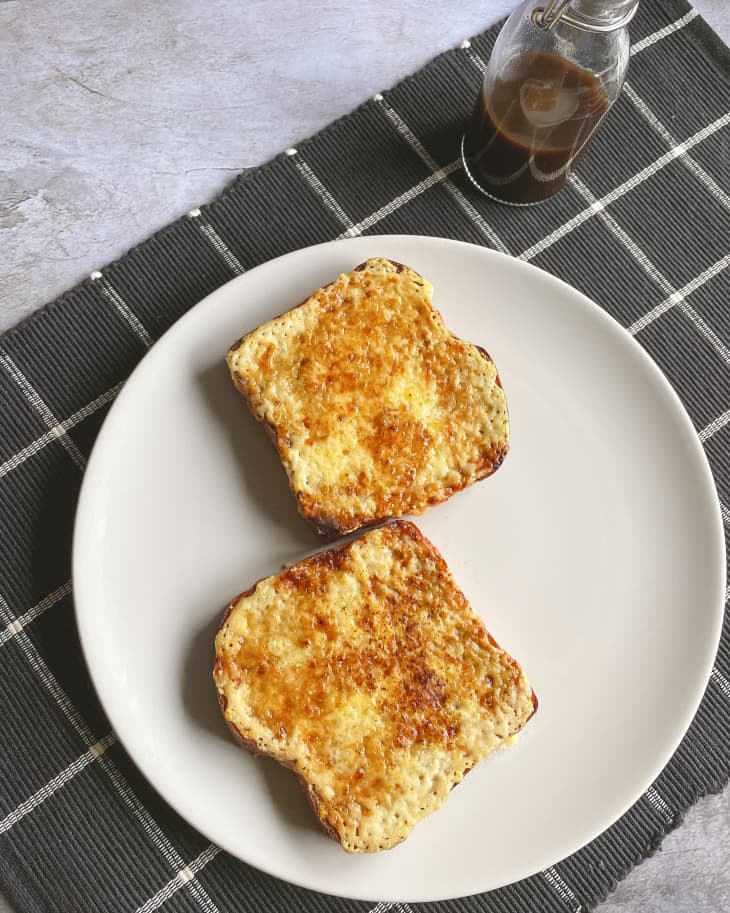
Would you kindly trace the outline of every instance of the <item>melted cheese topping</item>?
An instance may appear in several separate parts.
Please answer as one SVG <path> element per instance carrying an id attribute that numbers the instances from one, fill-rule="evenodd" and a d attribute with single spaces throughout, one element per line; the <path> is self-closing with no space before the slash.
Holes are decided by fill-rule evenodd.
<path id="1" fill-rule="evenodd" d="M 234 602 L 216 638 L 215 680 L 226 718 L 249 747 L 276 758 L 300 775 L 323 823 L 348 852 L 370 852 L 392 847 L 404 839 L 419 819 L 440 807 L 466 773 L 523 726 L 533 712 L 532 689 L 518 664 L 495 644 L 455 583 L 441 556 L 411 523 L 399 522 L 370 532 L 358 540 L 300 562 L 276 577 L 267 578 Z"/>
<path id="2" fill-rule="evenodd" d="M 235 383 L 246 397 L 252 411 L 271 431 L 302 513 L 321 527 L 344 533 L 375 520 L 418 513 L 497 469 L 507 451 L 509 430 L 506 403 L 494 363 L 481 349 L 452 335 L 431 303 L 432 285 L 412 270 L 383 259 L 374 259 L 314 293 L 306 302 L 245 336 L 228 354 L 228 363 Z"/>

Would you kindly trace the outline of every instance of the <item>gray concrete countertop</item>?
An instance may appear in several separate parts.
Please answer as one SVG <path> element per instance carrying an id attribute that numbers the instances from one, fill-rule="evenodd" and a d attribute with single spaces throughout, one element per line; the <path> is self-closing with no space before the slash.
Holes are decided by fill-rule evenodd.
<path id="1" fill-rule="evenodd" d="M 256 165 L 312 133 L 426 62 L 434 55 L 483 29 L 510 10 L 515 0 L 468 0 L 448 5 L 432 0 L 371 0 L 356 5 L 339 0 L 271 0 L 260 2 L 173 0 L 37 0 L 33 3 L 0 0 L 0 76 L 3 88 L 3 129 L 0 134 L 0 331 L 12 325 L 187 210 L 212 198 L 241 169 Z M 700 802 L 654 857 L 634 870 L 599 908 L 600 913 L 715 913 L 730 909 L 730 790 Z M 695 5 L 726 42 L 730 40 L 730 5 L 723 0 L 697 0 Z M 0 897 L 0 913 L 12 912 Z"/>

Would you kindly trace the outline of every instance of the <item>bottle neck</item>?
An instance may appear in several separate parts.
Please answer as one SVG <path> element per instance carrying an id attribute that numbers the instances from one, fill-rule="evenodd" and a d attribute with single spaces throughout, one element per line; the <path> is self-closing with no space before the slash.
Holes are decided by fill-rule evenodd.
<path id="1" fill-rule="evenodd" d="M 637 9 L 639 0 L 570 0 L 569 5 L 561 17 L 562 21 L 579 28 L 592 31 L 612 31 L 626 26 L 633 17 Z"/>

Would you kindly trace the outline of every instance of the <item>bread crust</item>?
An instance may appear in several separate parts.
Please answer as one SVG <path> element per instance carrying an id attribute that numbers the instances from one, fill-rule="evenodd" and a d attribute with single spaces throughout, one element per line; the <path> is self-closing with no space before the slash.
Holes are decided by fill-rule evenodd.
<path id="1" fill-rule="evenodd" d="M 226 697 L 219 693 L 217 696 L 226 724 L 234 739 L 240 746 L 255 756 L 276 761 L 294 773 L 298 783 L 314 812 L 324 832 L 335 842 L 340 843 L 340 837 L 336 830 L 326 818 L 320 815 L 321 803 L 318 796 L 311 786 L 297 770 L 295 764 L 287 764 L 271 753 L 263 751 L 259 748 L 255 741 L 244 736 L 233 722 L 225 716 L 226 704 Z"/>
<path id="2" fill-rule="evenodd" d="M 447 793 L 490 751 L 506 743 L 537 711 L 537 697 L 516 662 L 502 650 L 457 588 L 443 556 L 412 522 L 392 521 L 358 539 L 332 547 L 288 567 L 279 575 L 259 580 L 226 606 L 217 637 L 214 674 L 221 713 L 237 743 L 254 754 L 272 758 L 294 773 L 326 834 L 350 852 L 373 852 L 404 840 L 418 817 L 436 809 Z M 319 777 L 317 764 L 350 749 L 335 741 L 329 746 L 330 732 L 317 721 L 346 713 L 350 701 L 364 699 L 363 720 L 382 712 L 375 741 L 363 756 L 364 768 L 343 759 L 335 769 L 338 781 Z M 384 786 L 377 786 L 379 776 L 395 783 L 409 774 L 414 760 L 434 751 L 440 760 L 427 776 L 423 794 L 414 801 L 424 807 L 394 817 L 378 838 L 365 831 L 361 837 L 358 821 L 366 828 Z M 332 582 L 354 580 L 359 568 L 369 567 L 385 550 L 394 556 L 396 573 L 360 580 L 371 595 L 363 602 L 352 597 L 343 609 L 340 597 L 325 597 Z M 389 625 L 397 634 L 390 660 L 383 666 L 362 665 L 372 651 L 387 642 Z M 317 691 L 317 677 L 323 669 L 327 682 L 334 669 L 341 669 L 313 704 L 301 704 L 301 692 Z M 273 703 L 248 697 L 243 718 L 236 702 L 241 688 L 272 693 Z M 426 626 L 432 610 L 452 612 L 444 629 Z M 448 708 L 468 701 L 473 708 L 459 723 Z M 495 742 L 492 735 L 480 749 L 474 741 L 491 732 L 493 714 L 500 721 Z M 346 744 L 357 742 L 359 721 L 346 724 Z M 442 649 L 455 651 L 450 667 L 438 665 Z M 434 801 L 427 777 L 436 776 L 441 798 Z M 296 600 L 282 616 L 277 594 Z M 447 784 L 435 772 L 457 765 Z M 488 683 L 468 670 L 481 663 Z M 348 796 L 361 796 L 356 813 L 348 805 Z M 292 681 L 280 664 L 294 662 Z M 309 745 L 304 754 L 292 752 L 291 745 Z M 387 687 L 376 700 L 368 689 Z M 299 660 L 296 644 L 307 645 Z M 382 761 L 379 759 L 380 741 L 385 747 Z M 467 729 L 483 718 L 468 737 Z"/>
<path id="3" fill-rule="evenodd" d="M 286 469 L 289 483 L 298 511 L 313 527 L 320 540 L 329 542 L 358 529 L 365 529 L 399 516 L 420 514 L 474 483 L 490 476 L 500 468 L 509 449 L 507 410 L 502 383 L 493 360 L 484 347 L 462 340 L 447 331 L 441 315 L 430 300 L 430 285 L 417 273 L 399 262 L 383 258 L 361 262 L 348 276 L 377 274 L 385 263 L 391 275 L 406 277 L 403 281 L 417 287 L 415 295 L 423 295 L 434 323 L 425 322 L 420 331 L 446 333 L 445 339 L 456 350 L 467 352 L 472 346 L 490 367 L 498 394 L 490 394 L 503 414 L 504 433 L 491 433 L 481 438 L 468 428 L 472 412 L 465 407 L 463 437 L 474 453 L 467 458 L 454 441 L 453 426 L 442 434 L 412 418 L 407 408 L 402 405 L 393 412 L 363 420 L 354 448 L 373 447 L 375 479 L 383 486 L 374 486 L 370 477 L 352 481 L 358 470 L 350 468 L 347 457 L 339 458 L 341 474 L 328 488 L 306 486 L 296 479 L 290 453 L 300 445 L 292 440 L 300 430 L 283 421 L 277 427 L 261 403 L 266 367 L 257 366 L 241 369 L 240 354 L 250 346 L 255 347 L 261 332 L 283 318 L 293 322 L 298 312 L 326 300 L 329 292 L 339 301 L 338 285 L 347 275 L 321 288 L 294 308 L 237 340 L 227 355 L 234 383 L 252 413 L 264 426 Z M 434 447 L 452 448 L 438 476 L 432 478 L 417 466 L 428 462 Z M 467 378 L 452 391 L 435 385 L 436 395 L 443 395 L 451 402 L 455 396 L 466 397 L 470 384 Z M 354 503 L 365 489 L 369 492 L 371 504 L 365 509 Z M 415 340 L 419 327 L 414 328 L 412 366 L 418 365 L 418 344 Z M 383 481 L 382 474 L 390 472 L 393 465 L 397 467 L 393 482 Z M 359 414 L 357 388 L 353 393 L 352 408 Z M 339 429 L 332 418 L 332 428 L 324 434 L 337 436 Z M 448 415 L 452 408 L 441 405 L 444 415 Z M 291 369 L 295 375 L 299 369 L 293 365 Z"/>

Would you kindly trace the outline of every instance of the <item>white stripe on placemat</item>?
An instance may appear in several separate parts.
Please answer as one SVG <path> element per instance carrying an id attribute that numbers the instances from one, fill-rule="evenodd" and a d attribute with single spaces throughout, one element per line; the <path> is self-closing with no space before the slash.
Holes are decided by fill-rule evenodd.
<path id="1" fill-rule="evenodd" d="M 307 183 L 330 211 L 346 229 L 352 229 L 354 224 L 343 208 L 331 193 L 323 184 L 319 178 L 297 150 L 292 147 L 286 150 L 286 154 L 294 163 L 297 170 Z"/>
<path id="2" fill-rule="evenodd" d="M 0 821 L 0 834 L 5 833 L 52 794 L 62 787 L 78 773 L 91 763 L 102 756 L 109 746 L 116 742 L 116 735 L 112 732 L 95 744 L 89 747 L 85 753 L 75 760 L 26 800 L 16 807 L 13 811 Z"/>
<path id="3" fill-rule="evenodd" d="M 730 422 L 730 408 L 711 422 L 698 433 L 699 438 L 702 443 L 706 442 L 710 438 L 718 431 Z"/>
<path id="4" fill-rule="evenodd" d="M 28 610 L 22 615 L 8 624 L 0 633 L 0 646 L 11 639 L 30 623 L 41 615 L 47 610 L 59 602 L 71 593 L 71 581 L 69 580 L 41 600 L 34 606 Z"/>
<path id="5" fill-rule="evenodd" d="M 592 206 L 597 206 L 599 215 L 614 236 L 618 239 L 652 279 L 692 322 L 728 365 L 730 365 L 730 350 L 719 338 L 709 325 L 672 285 L 651 261 L 645 253 L 619 225 L 613 216 L 602 208 L 601 204 L 577 175 L 573 173 L 568 180 Z"/>
<path id="6" fill-rule="evenodd" d="M 441 169 L 399 114 L 385 100 L 379 93 L 374 99 L 387 118 L 428 168 L 433 175 Z M 444 186 L 453 197 L 475 226 L 491 243 L 495 248 L 504 253 L 509 253 L 508 248 L 492 228 L 461 191 L 447 176 L 444 180 Z"/>
<path id="7" fill-rule="evenodd" d="M 90 279 L 98 285 L 104 297 L 111 302 L 136 334 L 146 348 L 151 348 L 153 340 L 141 321 L 134 313 L 121 296 L 101 272 L 97 270 L 90 274 Z"/>
<path id="8" fill-rule="evenodd" d="M 710 680 L 721 690 L 726 698 L 730 701 L 730 682 L 719 670 L 716 666 L 713 666 L 710 676 Z"/>
<path id="9" fill-rule="evenodd" d="M 670 163 L 683 155 L 690 149 L 730 123 L 730 113 L 726 113 L 665 153 L 658 159 L 597 200 L 595 204 L 585 209 L 557 228 L 547 236 L 518 255 L 518 259 L 531 260 L 574 229 L 596 215 L 600 211 L 656 173 Z"/>
<path id="10" fill-rule="evenodd" d="M 458 48 L 465 51 L 467 55 L 476 68 L 483 74 L 487 68 L 486 62 L 473 50 L 470 39 L 465 39 L 459 44 Z"/>
<path id="11" fill-rule="evenodd" d="M 696 9 L 692 9 L 679 19 L 633 44 L 630 51 L 631 55 L 636 54 L 682 28 L 697 17 L 698 13 Z"/>
<path id="12" fill-rule="evenodd" d="M 681 144 L 667 129 L 629 83 L 625 82 L 622 91 L 652 127 L 665 141 L 670 148 L 681 148 Z M 730 197 L 704 169 L 695 159 L 690 156 L 686 149 L 682 149 L 679 158 L 686 166 L 726 208 L 730 210 Z"/>
<path id="13" fill-rule="evenodd" d="M 569 178 L 570 182 L 603 220 L 611 232 L 618 239 L 655 283 L 669 296 L 678 295 L 677 291 L 652 262 L 645 253 L 618 224 L 612 215 L 606 211 L 601 201 L 597 199 L 580 178 L 573 173 Z"/>
<path id="14" fill-rule="evenodd" d="M 667 824 L 671 824 L 674 819 L 674 814 L 670 807 L 654 786 L 650 786 L 645 793 L 646 798 L 652 806 L 661 816 Z"/>
<path id="15" fill-rule="evenodd" d="M 730 367 L 730 348 L 724 344 L 714 331 L 694 308 L 682 298 L 676 303 L 680 309 L 692 322 L 701 334 L 712 346 Z"/>
<path id="16" fill-rule="evenodd" d="M 86 744 L 87 748 L 97 742 L 87 725 L 82 719 L 36 649 L 25 631 L 21 630 L 16 633 L 16 637 L 32 669 L 52 696 L 79 736 Z M 7 624 L 12 623 L 13 618 L 7 602 L 4 597 L 0 596 L 0 618 Z"/>
<path id="17" fill-rule="evenodd" d="M 162 854 L 172 870 L 184 868 L 183 861 L 177 850 L 160 826 L 132 789 L 117 767 L 106 758 L 101 760 L 100 765 L 111 781 L 117 792 L 134 816 L 138 820 L 152 842 Z M 219 913 L 218 909 L 205 890 L 195 878 L 186 883 L 195 900 L 206 913 Z"/>
<path id="18" fill-rule="evenodd" d="M 67 432 L 109 402 L 113 400 L 122 388 L 122 382 L 104 393 L 75 413 L 69 418 L 59 423 L 0 465 L 0 478 L 19 466 L 26 460 L 37 453 L 50 443 L 62 437 Z"/>
<path id="19" fill-rule="evenodd" d="M 184 862 L 170 840 L 139 799 L 113 762 L 105 753 L 98 757 L 99 766 L 110 780 L 120 797 L 140 823 L 150 839 L 174 871 L 184 868 Z M 24 629 L 16 633 L 16 639 L 29 664 L 46 689 L 53 698 L 88 750 L 98 744 L 88 725 L 78 712 L 28 636 Z M 192 879 L 187 884 L 195 900 L 206 913 L 220 913 L 197 879 Z M 0 618 L 6 625 L 12 623 L 13 617 L 6 600 L 0 595 Z"/>
<path id="20" fill-rule="evenodd" d="M 234 253 L 224 241 L 209 221 L 204 218 L 199 208 L 194 208 L 187 213 L 188 218 L 197 226 L 199 230 L 234 275 L 239 275 L 244 273 L 245 269 Z"/>
<path id="21" fill-rule="evenodd" d="M 633 336 L 676 304 L 730 265 L 730 253 L 721 258 L 681 288 L 670 295 L 627 328 Z"/>
<path id="22" fill-rule="evenodd" d="M 730 510 L 721 500 L 720 505 L 723 521 L 726 525 L 730 526 Z"/>
<path id="23" fill-rule="evenodd" d="M 710 680 L 716 684 L 722 691 L 726 698 L 730 700 L 730 682 L 719 670 L 715 665 L 711 670 Z"/>
<path id="24" fill-rule="evenodd" d="M 134 912 L 137 913 L 151 913 L 157 909 L 182 887 L 193 880 L 197 874 L 201 870 L 221 852 L 220 848 L 212 844 L 200 853 L 194 860 L 184 867 L 154 895 Z"/>
<path id="25" fill-rule="evenodd" d="M 399 209 L 403 205 L 436 184 L 442 182 L 452 173 L 462 167 L 461 162 L 456 160 L 440 168 L 360 222 L 338 236 L 338 239 L 354 237 L 361 233 Z"/>
<path id="26" fill-rule="evenodd" d="M 412 907 L 408 903 L 379 902 L 373 907 L 369 909 L 368 913 L 387 913 L 393 909 L 396 913 L 413 913 Z"/>
<path id="27" fill-rule="evenodd" d="M 52 434 L 55 430 L 60 424 L 48 406 L 31 384 L 10 356 L 0 350 L 0 362 L 21 390 L 27 400 L 39 415 Z M 60 434 L 58 439 L 79 469 L 84 470 L 86 463 L 86 459 L 74 442 L 67 434 Z"/>
<path id="28" fill-rule="evenodd" d="M 559 873 L 552 865 L 541 872 L 546 880 L 568 908 L 574 913 L 580 913 L 581 907 L 576 898 L 573 892 Z"/>

